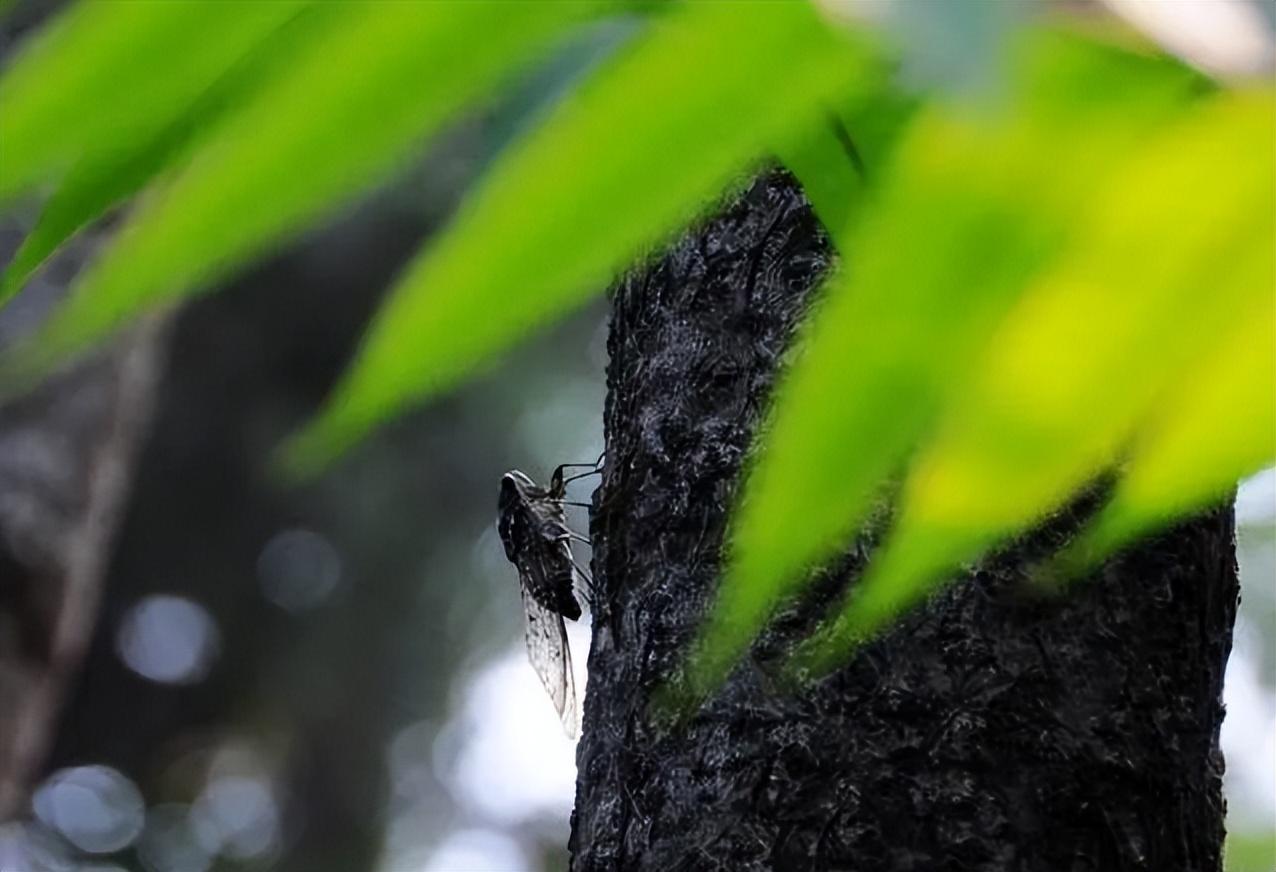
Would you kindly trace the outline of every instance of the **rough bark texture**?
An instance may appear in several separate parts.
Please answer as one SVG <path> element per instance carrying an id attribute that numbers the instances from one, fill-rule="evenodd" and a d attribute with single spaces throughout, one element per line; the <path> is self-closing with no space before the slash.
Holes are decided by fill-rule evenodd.
<path id="1" fill-rule="evenodd" d="M 857 575 L 873 538 L 862 534 L 831 579 L 779 619 L 720 693 L 685 727 L 670 733 L 653 727 L 646 704 L 656 683 L 676 669 L 715 583 L 727 507 L 768 390 L 814 283 L 830 262 L 828 242 L 788 177 L 771 174 L 615 290 L 606 416 L 607 460 L 592 526 L 598 589 L 571 847 L 574 870 L 1218 870 L 1222 837 L 1220 695 L 1237 597 L 1231 510 L 1218 510 L 1147 543 L 1106 565 L 1096 578 L 1060 598 L 1033 596 L 1024 585 L 1025 567 L 1066 540 L 1088 506 L 1073 507 L 972 570 L 833 676 L 795 696 L 771 689 L 786 644 Z"/>

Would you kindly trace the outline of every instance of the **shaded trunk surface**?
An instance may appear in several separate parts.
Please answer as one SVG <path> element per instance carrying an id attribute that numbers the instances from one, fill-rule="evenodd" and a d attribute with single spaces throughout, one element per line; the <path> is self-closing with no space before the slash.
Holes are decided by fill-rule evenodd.
<path id="1" fill-rule="evenodd" d="M 606 421 L 607 459 L 592 525 L 597 599 L 571 846 L 574 870 L 1218 870 L 1222 839 L 1220 697 L 1237 596 L 1231 510 L 1219 509 L 1129 551 L 1063 598 L 1034 596 L 1025 589 L 1026 567 L 1068 539 L 1090 506 L 1075 505 L 975 568 L 829 678 L 795 696 L 772 690 L 786 645 L 855 578 L 873 541 L 871 530 L 858 537 L 830 578 L 781 615 L 720 692 L 685 727 L 669 733 L 653 726 L 646 704 L 658 681 L 676 669 L 714 588 L 727 508 L 783 353 L 833 255 L 806 202 L 786 175 L 762 177 L 712 219 L 617 286 L 610 338 Z"/>

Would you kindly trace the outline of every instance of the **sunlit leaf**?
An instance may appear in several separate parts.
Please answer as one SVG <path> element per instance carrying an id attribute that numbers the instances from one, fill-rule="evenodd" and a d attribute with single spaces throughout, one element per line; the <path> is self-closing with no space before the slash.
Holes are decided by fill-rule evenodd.
<path id="1" fill-rule="evenodd" d="M 346 3 L 335 6 L 343 18 L 332 37 L 307 47 L 284 75 L 259 92 L 208 139 L 185 171 L 153 195 L 74 291 L 74 296 L 39 334 L 10 358 L 2 375 L 10 384 L 23 382 L 95 340 L 141 310 L 201 288 L 284 236 L 305 226 L 346 197 L 381 180 L 459 108 L 598 5 L 564 0 L 552 3 Z"/>
<path id="2" fill-rule="evenodd" d="M 1073 213 L 1114 170 L 1112 157 L 1126 152 L 1179 109 L 1192 77 L 1179 68 L 1049 34 L 1025 47 L 1019 71 L 1024 90 L 1003 107 L 936 106 L 921 113 L 888 167 L 871 212 L 843 245 L 848 267 L 832 282 L 801 343 L 802 351 L 776 393 L 773 421 L 734 518 L 728 566 L 719 602 L 707 626 L 693 679 L 706 688 L 715 683 L 753 637 L 778 598 L 802 581 L 804 570 L 834 554 L 871 509 L 876 492 L 935 420 L 942 402 L 1031 277 L 1063 250 L 1078 228 Z M 1098 96 L 1090 87 L 1095 80 L 1106 83 Z"/>
<path id="3" fill-rule="evenodd" d="M 81 2 L 71 7 L 24 46 L 0 78 L 0 141 L 4 150 L 0 165 L 0 202 L 55 177 L 82 155 L 130 151 L 138 141 L 148 141 L 178 117 L 217 77 L 308 3 L 297 0 L 276 0 L 266 3 L 229 3 L 224 0 L 171 0 L 129 3 Z"/>
<path id="4" fill-rule="evenodd" d="M 864 70 L 866 57 L 820 19 L 808 3 L 692 3 L 672 8 L 618 58 L 603 67 L 540 126 L 499 160 L 450 228 L 409 269 L 376 320 L 361 356 L 319 419 L 292 447 L 291 458 L 296 468 L 313 468 L 410 400 L 436 393 L 529 331 L 602 291 L 606 282 L 641 250 L 690 218 L 783 131 L 814 119 L 820 105 L 849 87 Z"/>
<path id="5" fill-rule="evenodd" d="M 822 665 L 842 647 L 860 639 L 925 594 L 949 570 L 1005 536 L 1027 527 L 1109 464 L 1166 387 L 1228 335 L 1235 311 L 1255 311 L 1272 291 L 1271 240 L 1276 237 L 1272 155 L 1276 128 L 1270 93 L 1217 97 L 1137 152 L 1074 219 L 1081 231 L 1066 257 L 1030 287 L 995 332 L 968 385 L 960 390 L 912 467 L 903 490 L 899 522 L 853 594 L 831 643 L 824 639 L 802 656 Z"/>
<path id="6" fill-rule="evenodd" d="M 1134 453 L 1112 498 L 1089 529 L 1061 556 L 1057 570 L 1067 576 L 1077 575 L 1135 537 L 1162 526 L 1186 513 L 1223 500 L 1240 479 L 1276 461 L 1276 294 L 1270 294 L 1256 311 L 1242 311 L 1239 323 L 1212 352 L 1186 374 L 1186 379 L 1157 410 L 1151 423 L 1137 438 Z M 1262 269 L 1270 283 L 1273 274 L 1269 263 Z M 1271 259 L 1271 246 L 1256 253 Z M 1255 274 L 1254 281 L 1263 281 L 1263 274 Z"/>
<path id="7" fill-rule="evenodd" d="M 73 163 L 43 207 L 37 221 L 0 276 L 0 305 L 7 301 L 53 252 L 82 228 L 134 194 L 161 171 L 178 163 L 193 148 L 192 144 L 227 111 L 242 102 L 254 87 L 289 64 L 300 46 L 323 35 L 326 26 L 335 19 L 336 4 L 318 4 L 307 7 L 275 29 L 231 66 L 186 108 L 176 120 L 149 138 L 145 137 L 107 149 L 93 149 Z"/>

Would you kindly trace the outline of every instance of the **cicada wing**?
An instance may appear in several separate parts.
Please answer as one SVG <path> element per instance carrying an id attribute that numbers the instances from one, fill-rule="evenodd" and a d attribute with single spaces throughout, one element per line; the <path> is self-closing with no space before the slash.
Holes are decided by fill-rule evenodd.
<path id="1" fill-rule="evenodd" d="M 540 605 L 523 584 L 521 588 L 526 622 L 525 631 L 526 643 L 529 659 L 551 698 L 569 737 L 575 738 L 579 728 L 579 721 L 573 672 L 566 630 L 562 616 Z"/>

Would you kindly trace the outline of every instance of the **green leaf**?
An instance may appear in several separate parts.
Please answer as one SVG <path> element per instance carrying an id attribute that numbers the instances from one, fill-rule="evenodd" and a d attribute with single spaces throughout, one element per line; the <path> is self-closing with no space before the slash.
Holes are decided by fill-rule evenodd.
<path id="1" fill-rule="evenodd" d="M 885 173 L 871 210 L 841 245 L 849 268 L 834 278 L 800 342 L 802 350 L 776 392 L 772 423 L 732 521 L 727 568 L 719 601 L 705 629 L 692 673 L 701 692 L 719 681 L 769 615 L 776 602 L 803 582 L 805 570 L 834 554 L 873 507 L 883 482 L 900 468 L 919 438 L 934 424 L 946 396 L 963 378 L 989 334 L 1017 299 L 1025 284 L 1064 249 L 1077 227 L 1069 218 L 1114 169 L 1112 156 L 1125 153 L 1174 113 L 1184 97 L 1187 74 L 1158 62 L 1134 63 L 1122 52 L 1047 33 L 1033 38 L 1017 63 L 1023 90 L 1004 108 L 939 105 L 919 114 Z M 1096 78 L 1104 83 L 1098 98 L 1090 87 Z"/>
<path id="2" fill-rule="evenodd" d="M 1239 831 L 1230 825 L 1225 844 L 1225 872 L 1267 872 L 1276 867 L 1276 832 L 1266 831 L 1251 832 Z"/>
<path id="3" fill-rule="evenodd" d="M 840 234 L 846 226 L 854 203 L 865 186 L 862 159 L 839 118 L 830 112 L 816 122 L 811 129 L 777 147 L 776 151 L 780 161 L 799 181 L 814 210 L 831 234 Z"/>
<path id="4" fill-rule="evenodd" d="M 1152 421 L 1137 437 L 1135 452 L 1109 503 L 1083 535 L 1060 556 L 1057 571 L 1065 577 L 1076 577 L 1137 536 L 1166 525 L 1178 517 L 1224 499 L 1240 479 L 1276 462 L 1276 312 L 1270 292 L 1257 311 L 1241 311 L 1234 329 L 1184 379 L 1158 407 Z M 1272 281 L 1271 245 L 1255 252 L 1269 263 L 1259 264 L 1253 282 Z"/>
<path id="5" fill-rule="evenodd" d="M 1226 336 L 1236 310 L 1255 311 L 1273 287 L 1270 248 L 1274 236 L 1273 103 L 1270 93 L 1227 95 L 1210 101 L 1141 150 L 1091 196 L 1091 205 L 1073 218 L 1080 232 L 1068 255 L 1030 287 L 998 327 L 969 382 L 958 391 L 907 475 L 897 526 L 861 580 L 833 632 L 803 650 L 800 664 L 819 669 L 932 589 L 944 573 L 1008 535 L 1029 526 L 1115 460 L 1141 420 L 1153 411 L 1157 398 Z"/>
<path id="6" fill-rule="evenodd" d="M 137 142 L 148 141 L 170 123 L 224 71 L 307 4 L 298 0 L 273 0 L 267 3 L 229 3 L 224 0 L 168 0 L 162 3 L 77 3 L 38 33 L 17 55 L 0 80 L 0 142 L 4 145 L 0 167 L 0 203 L 58 176 L 81 156 L 131 150 Z"/>
<path id="7" fill-rule="evenodd" d="M 917 100 L 901 93 L 890 84 L 888 68 L 884 65 L 874 71 L 875 79 L 838 105 L 830 104 L 812 124 L 795 130 L 774 148 L 781 162 L 797 178 L 821 221 L 836 239 L 844 238 L 852 216 L 862 210 L 867 200 L 868 190 L 917 107 Z"/>
<path id="8" fill-rule="evenodd" d="M 291 445 L 293 469 L 314 469 L 409 401 L 436 394 L 528 332 L 593 296 L 646 245 L 651 245 L 688 220 L 785 131 L 812 121 L 822 103 L 850 88 L 864 69 L 867 56 L 826 25 L 808 3 L 696 3 L 673 7 L 623 53 L 600 69 L 526 138 L 501 157 L 453 223 L 409 269 L 374 323 L 360 356 L 318 420 Z"/>
<path id="9" fill-rule="evenodd" d="M 320 38 L 334 18 L 335 4 L 309 6 L 262 38 L 260 42 L 198 96 L 176 120 L 152 136 L 109 149 L 92 150 L 74 163 L 43 207 L 38 220 L 0 276 L 0 305 L 7 301 L 54 251 L 81 229 L 133 195 L 158 174 L 187 158 L 195 143 L 228 112 L 244 101 L 254 88 L 288 66 L 298 49 L 310 40 Z"/>
<path id="10" fill-rule="evenodd" d="M 349 196 L 382 180 L 457 110 L 521 62 L 525 62 L 598 4 L 566 1 L 551 3 L 334 3 L 341 20 L 330 38 L 305 46 L 286 73 L 259 92 L 206 138 L 188 166 L 160 190 L 154 191 L 108 251 L 81 281 L 71 298 L 34 340 L 16 351 L 5 364 L 3 379 L 9 387 L 28 381 L 145 309 L 197 290 L 311 222 Z"/>

